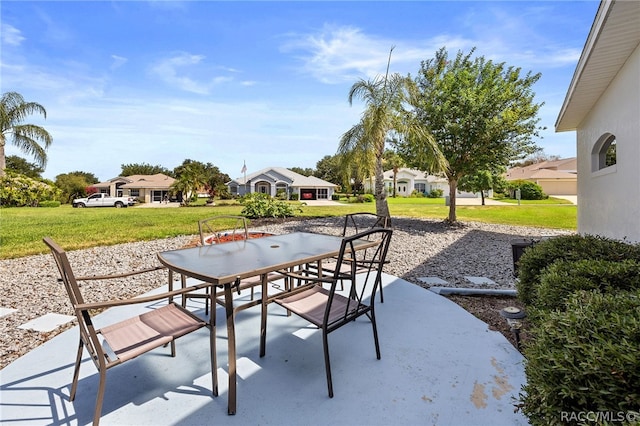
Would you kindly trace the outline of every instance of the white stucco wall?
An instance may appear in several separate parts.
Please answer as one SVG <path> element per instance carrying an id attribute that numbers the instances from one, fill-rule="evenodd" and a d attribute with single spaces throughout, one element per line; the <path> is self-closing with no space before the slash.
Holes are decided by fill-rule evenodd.
<path id="1" fill-rule="evenodd" d="M 578 169 L 578 233 L 598 235 L 640 243 L 640 47 L 637 47 L 606 91 L 583 122 L 578 126 L 577 137 Z M 596 172 L 592 171 L 592 151 L 594 145 L 604 133 L 610 133 L 616 136 L 617 164 Z"/>

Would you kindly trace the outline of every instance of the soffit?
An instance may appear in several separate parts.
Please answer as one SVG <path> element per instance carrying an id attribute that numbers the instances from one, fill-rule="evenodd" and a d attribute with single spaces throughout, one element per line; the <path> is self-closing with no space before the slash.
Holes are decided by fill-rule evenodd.
<path id="1" fill-rule="evenodd" d="M 602 1 L 576 69 L 571 83 L 556 123 L 556 132 L 575 130 L 584 119 L 605 91 L 640 42 L 640 2 L 633 0 L 620 0 L 616 1 Z"/>

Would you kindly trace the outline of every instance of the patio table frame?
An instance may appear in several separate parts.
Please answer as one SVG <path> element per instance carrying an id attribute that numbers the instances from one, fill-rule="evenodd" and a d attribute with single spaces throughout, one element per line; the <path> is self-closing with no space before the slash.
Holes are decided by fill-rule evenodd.
<path id="1" fill-rule="evenodd" d="M 209 283 L 212 287 L 223 287 L 228 339 L 228 362 L 229 366 L 228 379 L 228 415 L 236 414 L 237 404 L 237 382 L 235 324 L 232 293 L 242 279 L 258 275 L 262 276 L 262 315 L 260 335 L 260 356 L 264 355 L 266 332 L 266 309 L 270 299 L 267 293 L 267 275 L 271 272 L 282 270 L 309 263 L 318 262 L 338 255 L 343 238 L 338 236 L 301 232 L 270 236 L 257 239 L 250 239 L 219 244 L 161 252 L 158 256 L 159 261 L 171 271 Z M 356 249 L 364 249 L 373 245 L 371 241 L 363 240 Z M 215 333 L 215 312 L 212 308 L 210 320 Z M 210 292 L 215 294 L 215 288 Z"/>

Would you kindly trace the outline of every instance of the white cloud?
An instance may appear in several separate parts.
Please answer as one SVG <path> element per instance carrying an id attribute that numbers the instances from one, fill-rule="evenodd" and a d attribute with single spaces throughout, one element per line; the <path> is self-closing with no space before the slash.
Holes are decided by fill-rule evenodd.
<path id="1" fill-rule="evenodd" d="M 199 94 L 210 94 L 213 88 L 217 85 L 225 82 L 232 81 L 231 77 L 222 76 L 208 77 L 197 77 L 210 72 L 204 66 L 200 67 L 205 59 L 205 55 L 197 55 L 184 52 L 161 60 L 151 68 L 151 72 L 159 77 L 166 83 L 179 89 L 189 92 Z"/>
<path id="2" fill-rule="evenodd" d="M 111 65 L 110 68 L 112 70 L 119 68 L 125 64 L 128 60 L 127 58 L 121 56 L 115 55 L 111 55 L 112 60 L 113 60 Z"/>
<path id="3" fill-rule="evenodd" d="M 21 31 L 9 24 L 2 23 L 0 27 L 0 35 L 2 39 L 2 44 L 10 46 L 20 46 L 25 39 L 22 35 Z"/>

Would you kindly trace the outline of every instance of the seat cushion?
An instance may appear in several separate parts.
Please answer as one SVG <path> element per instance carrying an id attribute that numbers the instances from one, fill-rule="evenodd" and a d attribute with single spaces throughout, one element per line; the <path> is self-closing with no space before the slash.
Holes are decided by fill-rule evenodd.
<path id="1" fill-rule="evenodd" d="M 323 321 L 330 291 L 318 285 L 314 286 L 286 297 L 276 299 L 276 303 L 291 311 L 315 325 L 322 328 Z M 339 294 L 334 294 L 334 297 L 329 315 L 328 324 L 345 319 L 354 313 L 357 309 L 359 305 L 357 301 L 350 299 Z"/>
<path id="2" fill-rule="evenodd" d="M 155 348 L 166 344 L 177 338 L 206 325 L 206 322 L 192 315 L 182 308 L 172 303 L 157 309 L 103 328 L 100 331 L 106 342 L 121 362 L 128 360 Z"/>

